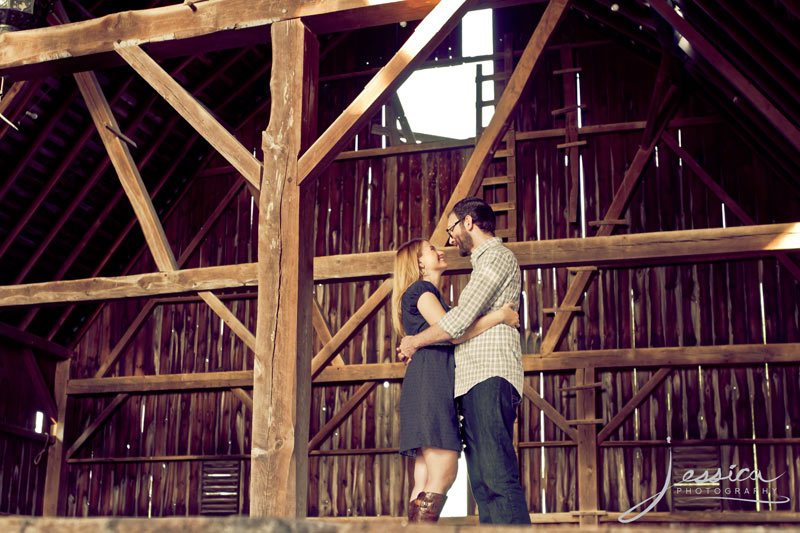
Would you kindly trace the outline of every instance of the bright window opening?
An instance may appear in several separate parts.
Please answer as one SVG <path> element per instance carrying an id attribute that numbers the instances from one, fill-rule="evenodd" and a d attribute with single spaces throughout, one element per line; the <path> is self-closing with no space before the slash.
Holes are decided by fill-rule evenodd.
<path id="1" fill-rule="evenodd" d="M 406 117 L 413 132 L 427 135 L 453 139 L 467 139 L 476 135 L 476 65 L 482 65 L 482 75 L 488 75 L 494 73 L 492 61 L 470 61 L 471 58 L 493 54 L 492 9 L 469 12 L 462 20 L 462 53 L 465 63 L 450 66 L 426 68 L 415 71 L 399 89 L 398 94 Z M 483 100 L 494 99 L 494 82 L 483 82 Z M 487 125 L 494 111 L 492 106 L 483 109 L 482 125 Z"/>

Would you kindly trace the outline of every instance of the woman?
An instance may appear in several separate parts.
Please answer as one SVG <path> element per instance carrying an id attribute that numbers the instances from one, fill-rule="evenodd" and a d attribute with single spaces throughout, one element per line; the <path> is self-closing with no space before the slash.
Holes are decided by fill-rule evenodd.
<path id="1" fill-rule="evenodd" d="M 399 407 L 400 421 L 400 453 L 415 457 L 414 482 L 408 515 L 410 521 L 437 521 L 446 498 L 445 494 L 455 480 L 457 469 L 457 459 L 462 447 L 453 396 L 455 368 L 452 344 L 463 342 L 502 322 L 517 328 L 520 319 L 509 303 L 502 308 L 481 317 L 469 328 L 463 337 L 453 340 L 450 345 L 430 346 L 416 352 L 406 371 Z M 440 293 L 443 273 L 447 266 L 442 253 L 426 240 L 416 239 L 405 244 L 397 251 L 394 268 L 393 305 L 393 326 L 399 337 L 416 334 L 437 322 L 449 310 Z"/>

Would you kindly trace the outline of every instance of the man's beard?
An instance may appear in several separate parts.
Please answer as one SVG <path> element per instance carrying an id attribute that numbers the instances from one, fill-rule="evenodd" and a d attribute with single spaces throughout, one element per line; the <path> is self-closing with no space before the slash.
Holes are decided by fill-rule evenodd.
<path id="1" fill-rule="evenodd" d="M 473 246 L 473 242 L 470 235 L 464 232 L 462 235 L 455 239 L 454 239 L 459 251 L 460 256 L 465 257 L 471 255 L 471 250 Z"/>

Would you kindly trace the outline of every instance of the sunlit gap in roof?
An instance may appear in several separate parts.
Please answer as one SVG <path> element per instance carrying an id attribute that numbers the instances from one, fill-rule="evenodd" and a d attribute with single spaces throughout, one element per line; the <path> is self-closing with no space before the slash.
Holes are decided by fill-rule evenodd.
<path id="1" fill-rule="evenodd" d="M 462 20 L 462 56 L 466 61 L 462 64 L 439 67 L 427 67 L 414 72 L 397 92 L 411 130 L 415 133 L 451 139 L 465 139 L 476 136 L 476 92 L 475 79 L 477 65 L 482 65 L 483 75 L 494 73 L 492 61 L 471 61 L 469 59 L 493 54 L 492 9 L 486 9 L 467 13 Z M 494 82 L 488 81 L 482 87 L 485 100 L 494 99 Z M 486 127 L 495 109 L 491 105 L 483 110 L 482 124 Z"/>

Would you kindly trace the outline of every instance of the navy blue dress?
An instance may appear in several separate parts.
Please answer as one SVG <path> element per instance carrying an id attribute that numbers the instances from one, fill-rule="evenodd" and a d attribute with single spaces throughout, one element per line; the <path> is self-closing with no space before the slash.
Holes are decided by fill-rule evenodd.
<path id="1" fill-rule="evenodd" d="M 452 346 L 430 346 L 419 350 L 414 354 L 404 377 L 399 405 L 400 427 L 399 449 L 401 454 L 415 457 L 417 448 L 430 447 L 460 451 L 462 447 L 454 400 L 454 384 L 455 366 Z M 425 281 L 416 281 L 404 293 L 401 301 L 403 327 L 407 335 L 414 335 L 426 329 L 430 326 L 417 309 L 417 301 L 424 292 L 431 292 L 436 296 L 446 311 L 450 310 L 438 290 L 432 283 Z"/>

